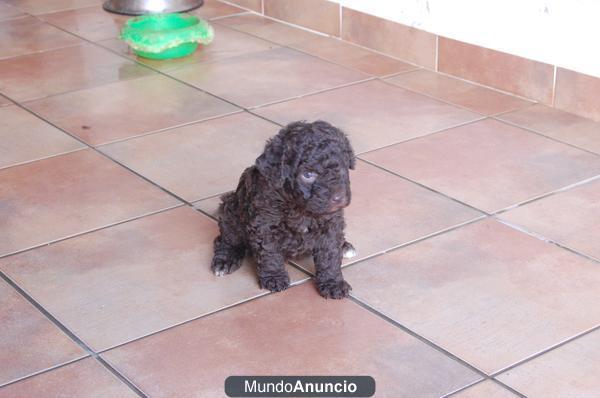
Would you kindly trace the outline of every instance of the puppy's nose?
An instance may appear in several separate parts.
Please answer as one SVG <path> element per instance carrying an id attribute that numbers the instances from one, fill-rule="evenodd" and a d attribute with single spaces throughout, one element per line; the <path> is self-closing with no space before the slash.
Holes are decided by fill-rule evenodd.
<path id="1" fill-rule="evenodd" d="M 331 203 L 336 205 L 343 204 L 341 203 L 345 202 L 345 193 L 342 191 L 335 193 L 331 198 Z"/>

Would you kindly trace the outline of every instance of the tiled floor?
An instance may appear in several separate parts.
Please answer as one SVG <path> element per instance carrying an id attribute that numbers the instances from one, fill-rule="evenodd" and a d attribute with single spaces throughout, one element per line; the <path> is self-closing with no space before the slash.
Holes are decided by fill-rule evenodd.
<path id="1" fill-rule="evenodd" d="M 513 96 L 416 67 L 407 62 L 268 19 L 215 0 L 192 13 L 212 20 L 217 39 L 188 58 L 169 61 L 138 60 L 116 37 L 125 18 L 103 12 L 100 0 L 0 0 L 0 330 L 0 397 L 154 397 L 223 397 L 223 379 L 235 374 L 369 374 L 377 379 L 377 397 L 597 397 L 600 390 L 600 249 L 600 124 Z M 235 188 L 240 172 L 256 158 L 266 141 L 284 122 L 319 119 L 330 121 L 347 131 L 359 157 L 358 166 L 352 173 L 353 202 L 346 212 L 348 239 L 355 244 L 359 256 L 344 263 L 344 274 L 353 287 L 352 298 L 341 301 L 322 300 L 311 283 L 312 260 L 299 258 L 287 265 L 294 285 L 284 293 L 270 294 L 258 287 L 251 260 L 228 278 L 215 278 L 208 269 L 216 227 L 218 195 Z"/>

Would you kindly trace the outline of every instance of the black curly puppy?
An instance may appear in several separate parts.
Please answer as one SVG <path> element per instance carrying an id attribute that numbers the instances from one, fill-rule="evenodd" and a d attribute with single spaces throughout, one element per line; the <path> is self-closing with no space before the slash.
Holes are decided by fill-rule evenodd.
<path id="1" fill-rule="evenodd" d="M 351 244 L 345 241 L 343 232 L 344 226 L 343 210 L 351 200 L 349 172 L 355 165 L 353 150 L 345 134 L 327 122 L 317 121 L 313 123 L 301 122 L 292 123 L 280 130 L 278 134 L 267 142 L 264 152 L 257 158 L 255 165 L 248 168 L 242 174 L 236 191 L 223 196 L 221 207 L 222 214 L 219 221 L 220 235 L 214 241 L 214 255 L 211 268 L 218 277 L 238 270 L 246 253 L 252 254 L 256 258 L 258 276 L 261 288 L 277 291 L 285 290 L 291 282 L 284 264 L 286 259 L 312 254 L 316 269 L 316 282 L 319 293 L 324 297 L 340 299 L 347 296 L 352 287 L 343 279 L 341 268 L 342 257 L 354 257 L 355 251 Z"/>

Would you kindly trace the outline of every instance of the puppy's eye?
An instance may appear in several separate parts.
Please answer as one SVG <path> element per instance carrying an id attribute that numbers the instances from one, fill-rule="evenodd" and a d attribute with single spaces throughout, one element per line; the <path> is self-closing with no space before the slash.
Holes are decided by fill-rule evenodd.
<path id="1" fill-rule="evenodd" d="M 301 177 L 304 182 L 308 183 L 312 183 L 316 180 L 317 176 L 317 173 L 309 171 L 305 171 L 307 172 L 302 173 Z"/>

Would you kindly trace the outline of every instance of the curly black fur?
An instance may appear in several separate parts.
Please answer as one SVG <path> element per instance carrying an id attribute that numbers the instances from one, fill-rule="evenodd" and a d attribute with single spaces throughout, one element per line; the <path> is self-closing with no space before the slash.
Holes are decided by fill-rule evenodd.
<path id="1" fill-rule="evenodd" d="M 214 255 L 211 268 L 219 276 L 231 273 L 239 268 L 246 253 L 255 256 L 260 287 L 280 292 L 289 286 L 289 277 L 284 264 L 286 259 L 312 254 L 316 269 L 316 282 L 319 293 L 324 297 L 340 299 L 347 296 L 352 287 L 342 277 L 341 264 L 343 255 L 354 252 L 353 246 L 344 240 L 344 225 L 343 209 L 351 200 L 349 172 L 355 165 L 354 152 L 345 134 L 325 121 L 317 121 L 313 123 L 299 122 L 292 123 L 280 130 L 278 134 L 267 142 L 264 152 L 256 159 L 255 165 L 246 169 L 241 176 L 236 191 L 222 196 L 221 215 L 219 222 L 220 234 L 214 241 Z"/>

